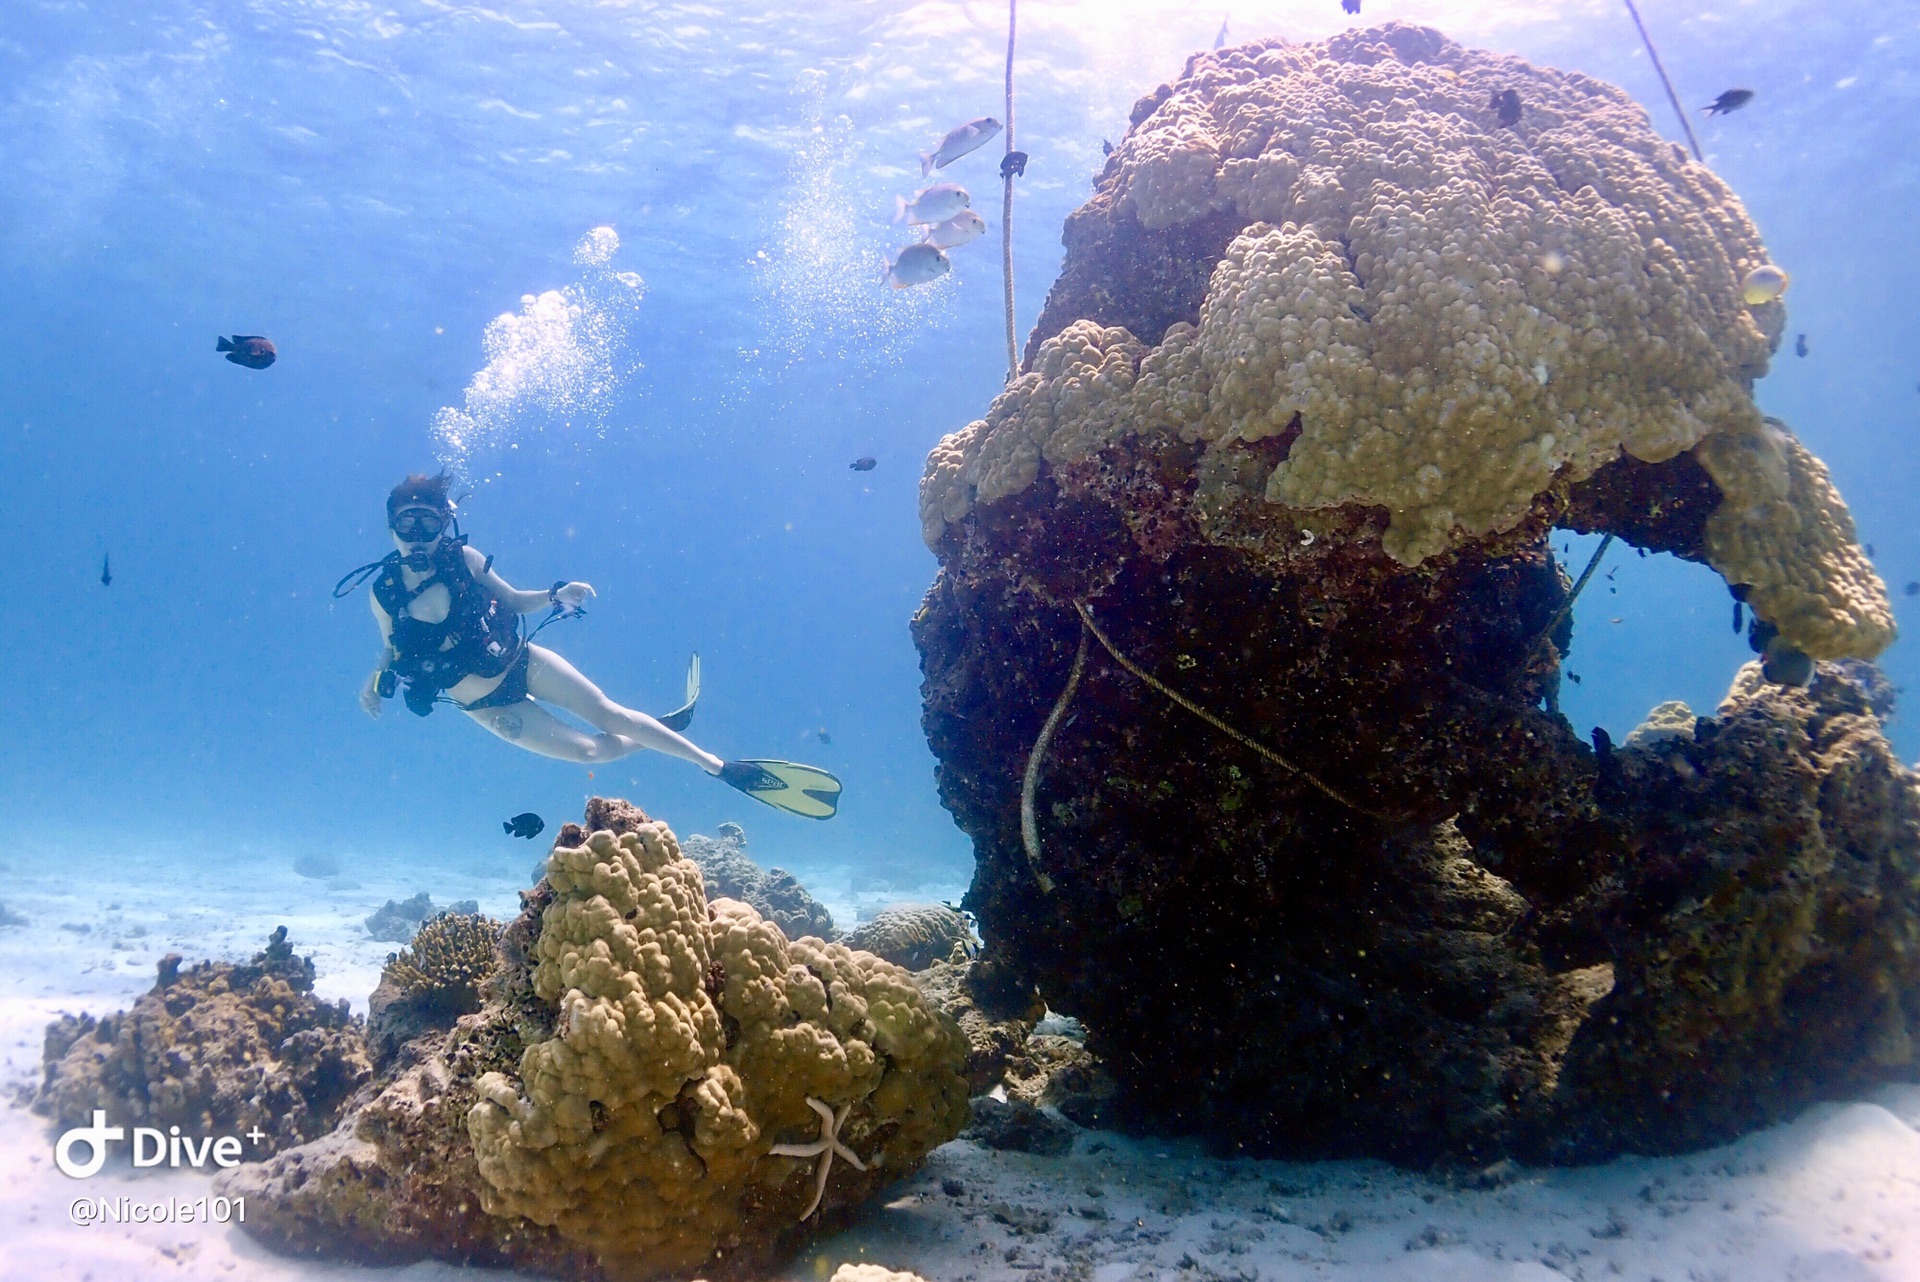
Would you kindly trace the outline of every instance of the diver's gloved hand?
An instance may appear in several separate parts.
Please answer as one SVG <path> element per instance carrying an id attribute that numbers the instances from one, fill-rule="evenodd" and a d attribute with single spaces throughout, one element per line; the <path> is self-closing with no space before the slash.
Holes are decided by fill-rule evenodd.
<path id="1" fill-rule="evenodd" d="M 557 585 L 549 592 L 549 598 L 554 604 L 577 610 L 597 595 L 592 586 L 584 582 L 573 581 Z"/>
<path id="2" fill-rule="evenodd" d="M 382 671 L 377 669 L 368 678 L 359 692 L 359 704 L 369 716 L 377 719 L 381 716 L 383 701 L 377 688 Z"/>

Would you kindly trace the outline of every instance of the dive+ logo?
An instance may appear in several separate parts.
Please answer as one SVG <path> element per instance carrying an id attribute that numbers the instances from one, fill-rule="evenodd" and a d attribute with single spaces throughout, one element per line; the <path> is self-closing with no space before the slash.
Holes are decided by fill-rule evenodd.
<path id="1" fill-rule="evenodd" d="M 233 1136 L 182 1137 L 179 1126 L 171 1126 L 166 1133 L 155 1128 L 139 1127 L 133 1128 L 133 1166 L 152 1167 L 160 1165 L 202 1167 L 210 1161 L 216 1166 L 227 1170 L 241 1165 L 241 1138 Z M 57 1167 L 70 1178 L 84 1179 L 95 1175 L 105 1163 L 109 1143 L 126 1139 L 126 1128 L 107 1125 L 105 1111 L 93 1110 L 91 1125 L 67 1129 L 57 1140 L 54 1154 Z M 268 1136 L 255 1125 L 244 1137 L 256 1146 Z M 89 1154 L 84 1161 L 75 1159 L 73 1150 L 76 1145 L 86 1145 Z"/>

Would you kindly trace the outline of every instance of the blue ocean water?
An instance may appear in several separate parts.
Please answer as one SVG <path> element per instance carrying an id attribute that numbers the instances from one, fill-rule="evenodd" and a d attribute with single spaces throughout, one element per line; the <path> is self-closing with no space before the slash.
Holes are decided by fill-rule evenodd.
<path id="1" fill-rule="evenodd" d="M 439 0 L 8 0 L 0 15 L 0 484 L 0 621 L 11 654 L 0 709 L 0 844 L 43 851 L 74 837 L 177 848 L 183 877 L 216 856 L 281 861 L 314 850 L 363 866 L 455 864 L 518 876 L 533 860 L 498 822 L 529 808 L 558 823 L 594 791 L 628 796 L 685 833 L 740 819 L 764 862 L 854 868 L 908 887 L 964 883 L 969 849 L 937 802 L 907 623 L 935 568 L 917 528 L 916 487 L 926 450 L 984 410 L 1004 378 L 994 145 L 946 172 L 974 189 L 993 235 L 954 253 L 954 276 L 917 292 L 881 287 L 893 196 L 918 187 L 916 155 L 955 122 L 999 111 L 1006 9 L 989 3 L 446 3 Z M 1920 101 L 1920 20 L 1896 4 L 1756 1 L 1643 6 L 1690 107 L 1735 84 L 1757 90 L 1752 107 L 1697 126 L 1710 163 L 1738 190 L 1793 282 L 1788 333 L 1809 335 L 1805 359 L 1784 348 L 1758 394 L 1830 467 L 1911 626 L 1920 549 L 1910 498 L 1920 480 L 1914 112 Z M 451 711 L 370 721 L 355 703 L 378 643 L 364 600 L 330 598 L 338 575 L 387 551 L 381 500 L 396 479 L 449 461 L 461 468 L 465 530 L 517 586 L 582 578 L 600 592 L 588 615 L 543 636 L 616 699 L 657 713 L 678 704 L 688 652 L 702 653 L 706 688 L 691 737 L 723 755 L 813 760 L 846 780 L 841 816 L 817 825 L 762 809 L 683 764 L 646 754 L 589 770 L 518 753 Z M 1015 209 L 1015 258 L 1023 336 L 1059 264 L 1058 233 L 1137 98 L 1211 43 L 1224 14 L 1158 0 L 1024 2 L 1018 143 L 1034 157 Z M 1615 551 L 1616 574 L 1580 602 L 1566 714 L 1621 736 L 1661 699 L 1711 709 L 1746 652 L 1720 581 L 1707 569 Z M 1359 19 L 1316 1 L 1229 7 L 1231 37 L 1319 38 L 1350 23 L 1394 17 L 1625 85 L 1671 137 L 1679 134 L 1631 25 L 1616 4 L 1367 1 Z M 216 334 L 269 334 L 281 360 L 258 374 L 215 357 Z M 1911 641 L 1883 657 L 1897 684 L 1915 684 Z M 1905 757 L 1920 755 L 1920 735 L 1905 716 L 1891 730 Z"/>

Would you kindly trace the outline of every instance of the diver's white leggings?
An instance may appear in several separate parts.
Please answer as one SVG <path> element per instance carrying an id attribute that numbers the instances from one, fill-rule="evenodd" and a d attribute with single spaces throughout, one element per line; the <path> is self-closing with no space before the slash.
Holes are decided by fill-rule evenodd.
<path id="1" fill-rule="evenodd" d="M 610 761 L 642 749 L 651 749 L 697 764 L 711 774 L 718 774 L 723 761 L 649 716 L 614 703 L 602 691 L 557 653 L 537 645 L 529 645 L 527 684 L 533 699 L 554 705 L 581 718 L 603 732 L 590 735 L 570 725 L 531 700 L 507 706 L 468 710 L 468 715 L 505 740 L 531 752 L 566 761 L 593 763 Z"/>

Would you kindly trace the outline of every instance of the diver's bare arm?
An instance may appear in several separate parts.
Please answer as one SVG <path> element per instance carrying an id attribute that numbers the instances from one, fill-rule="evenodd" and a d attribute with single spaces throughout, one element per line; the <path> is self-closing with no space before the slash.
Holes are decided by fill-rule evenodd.
<path id="1" fill-rule="evenodd" d="M 556 602 L 545 590 L 522 590 L 514 588 L 489 566 L 485 556 L 470 546 L 464 549 L 470 571 L 503 605 L 517 613 L 531 613 L 551 607 Z M 569 582 L 559 589 L 562 603 L 577 606 L 595 595 L 589 584 Z"/>
<path id="2" fill-rule="evenodd" d="M 395 656 L 391 643 L 394 621 L 370 592 L 368 596 L 369 603 L 382 639 L 381 657 L 375 671 L 376 675 L 390 664 Z"/>
<path id="3" fill-rule="evenodd" d="M 370 593 L 369 600 L 383 639 L 380 661 L 365 681 L 359 693 L 359 700 L 362 707 L 369 715 L 377 718 L 380 714 L 382 702 L 378 689 L 380 677 L 395 656 L 391 644 L 392 620 Z"/>

